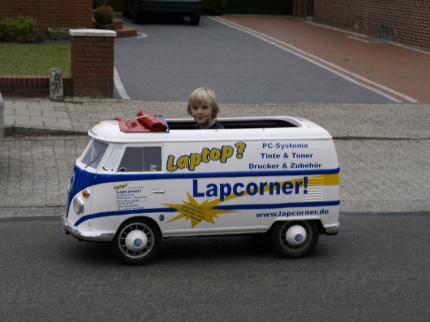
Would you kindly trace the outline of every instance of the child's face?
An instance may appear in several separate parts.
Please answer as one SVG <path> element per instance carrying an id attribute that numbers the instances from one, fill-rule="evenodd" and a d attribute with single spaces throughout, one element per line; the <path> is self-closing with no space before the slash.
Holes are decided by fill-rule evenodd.
<path id="1" fill-rule="evenodd" d="M 201 105 L 197 106 L 192 106 L 191 109 L 191 114 L 194 118 L 197 123 L 202 127 L 208 127 L 212 125 L 213 118 L 212 117 L 212 112 L 211 108 L 205 105 Z"/>

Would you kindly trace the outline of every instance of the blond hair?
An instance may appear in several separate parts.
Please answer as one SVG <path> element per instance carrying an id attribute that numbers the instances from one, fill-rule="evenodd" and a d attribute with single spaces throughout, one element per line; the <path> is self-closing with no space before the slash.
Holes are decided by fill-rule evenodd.
<path id="1" fill-rule="evenodd" d="M 191 116 L 191 108 L 194 106 L 207 106 L 211 109 L 213 120 L 217 117 L 219 110 L 217 98 L 215 93 L 212 89 L 205 87 L 199 87 L 192 92 L 188 100 L 187 111 Z"/>

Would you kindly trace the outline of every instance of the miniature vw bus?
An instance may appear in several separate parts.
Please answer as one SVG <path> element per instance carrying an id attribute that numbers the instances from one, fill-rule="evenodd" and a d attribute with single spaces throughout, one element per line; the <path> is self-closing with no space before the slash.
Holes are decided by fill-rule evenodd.
<path id="1" fill-rule="evenodd" d="M 75 164 L 69 188 L 68 207 L 63 222 L 64 231 L 80 240 L 111 242 L 115 255 L 128 264 L 143 264 L 155 255 L 163 239 L 180 236 L 195 236 L 268 233 L 275 249 L 284 257 L 301 257 L 310 253 L 316 245 L 319 234 L 335 235 L 339 228 L 339 166 L 333 140 L 328 132 L 311 121 L 296 117 L 255 117 L 219 119 L 225 129 L 194 129 L 194 122 L 189 119 L 165 119 L 140 111 L 135 118 L 103 121 L 89 130 L 90 142 Z"/>

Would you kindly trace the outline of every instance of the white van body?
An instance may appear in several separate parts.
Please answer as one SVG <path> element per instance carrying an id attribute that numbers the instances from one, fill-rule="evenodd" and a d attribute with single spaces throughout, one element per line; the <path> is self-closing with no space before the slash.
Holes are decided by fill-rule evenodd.
<path id="1" fill-rule="evenodd" d="M 81 240 L 120 242 L 119 231 L 124 223 L 145 220 L 160 238 L 183 236 L 240 234 L 249 233 L 267 233 L 278 222 L 291 222 L 295 228 L 288 233 L 299 242 L 309 233 L 307 226 L 300 228 L 301 223 L 312 222 L 318 229 L 317 233 L 336 234 L 339 228 L 339 166 L 333 140 L 328 132 L 311 121 L 302 118 L 279 116 L 218 119 L 226 128 L 214 130 L 192 129 L 190 119 L 174 119 L 166 121 L 172 129 L 162 132 L 125 132 L 121 130 L 118 119 L 100 122 L 89 131 L 91 141 L 80 158 L 76 161 L 70 186 L 67 212 L 63 219 L 63 226 L 66 232 Z M 133 237 L 142 239 L 124 241 L 122 247 L 129 245 L 135 250 L 150 237 L 144 232 Z M 132 263 L 139 262 L 138 254 L 129 251 L 132 261 L 124 260 Z M 287 238 L 287 226 L 280 234 Z"/>

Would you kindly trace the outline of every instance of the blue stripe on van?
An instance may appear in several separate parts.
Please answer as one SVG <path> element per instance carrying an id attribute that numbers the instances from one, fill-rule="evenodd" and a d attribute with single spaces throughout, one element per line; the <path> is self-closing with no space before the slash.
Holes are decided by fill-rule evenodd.
<path id="1" fill-rule="evenodd" d="M 288 208 L 301 207 L 311 207 L 332 206 L 336 206 L 340 205 L 340 200 L 335 200 L 333 201 L 312 202 L 290 203 L 264 204 L 242 204 L 234 205 L 218 206 L 214 207 L 215 209 L 226 210 L 238 210 L 261 209 Z M 176 212 L 177 210 L 173 208 L 167 207 L 169 208 L 158 208 L 142 209 L 119 211 L 104 212 L 87 215 L 80 218 L 74 225 L 76 227 L 82 223 L 88 220 L 98 218 L 114 216 L 118 216 L 134 214 L 157 213 Z"/>
<path id="2" fill-rule="evenodd" d="M 184 173 L 156 173 L 134 174 L 123 174 L 119 173 L 109 174 L 96 174 L 95 180 L 97 184 L 108 182 L 110 182 L 140 180 L 160 180 L 169 179 L 200 178 L 229 177 L 242 177 L 265 176 L 275 176 L 298 175 L 336 174 L 340 172 L 340 167 L 332 169 L 308 170 L 295 170 L 273 171 L 236 171 L 228 172 L 230 171 L 216 172 L 204 172 L 194 173 L 190 172 Z"/>
<path id="3" fill-rule="evenodd" d="M 157 208 L 143 209 L 129 210 L 119 211 L 103 212 L 87 215 L 80 218 L 74 225 L 76 227 L 80 225 L 82 223 L 86 221 L 91 219 L 104 217 L 117 216 L 133 214 L 157 213 L 164 212 L 176 212 L 176 209 L 168 207 L 169 208 Z"/>
<path id="4" fill-rule="evenodd" d="M 186 179 L 203 178 L 223 178 L 246 177 L 257 177 L 280 176 L 290 176 L 332 174 L 340 173 L 340 167 L 332 169 L 306 170 L 293 170 L 271 171 L 233 171 L 211 172 L 202 172 L 194 173 L 190 172 L 182 173 L 154 173 L 124 174 L 120 172 L 114 172 L 111 174 L 96 174 L 85 170 L 75 165 L 73 169 L 74 178 L 69 195 L 67 206 L 66 218 L 68 217 L 70 205 L 74 197 L 78 192 L 94 185 L 112 182 L 116 182 L 144 180 Z"/>
<path id="5" fill-rule="evenodd" d="M 340 168 L 312 170 L 294 170 L 272 171 L 246 171 L 204 172 L 194 173 L 190 172 L 184 173 L 160 173 L 124 174 L 117 172 L 110 174 L 94 174 L 80 168 L 75 165 L 74 170 L 74 181 L 71 193 L 73 197 L 78 192 L 92 185 L 110 182 L 115 182 L 139 180 L 156 180 L 175 179 L 194 178 L 239 177 L 272 176 L 305 175 L 335 174 L 340 172 Z"/>
<path id="6" fill-rule="evenodd" d="M 118 182 L 140 180 L 155 180 L 195 178 L 213 178 L 246 177 L 271 176 L 311 175 L 336 174 L 340 172 L 340 167 L 329 169 L 303 170 L 264 171 L 242 171 L 208 172 L 204 172 L 194 173 L 190 172 L 184 173 L 154 173 L 124 174 L 120 172 L 115 172 L 111 174 L 97 174 L 89 172 L 75 165 L 73 170 L 74 174 L 74 178 L 69 195 L 66 216 L 67 219 L 71 201 L 74 196 L 80 191 L 91 186 L 111 182 Z"/>
<path id="7" fill-rule="evenodd" d="M 340 205 L 340 200 L 334 200 L 336 201 L 313 202 L 290 203 L 270 204 L 252 204 L 234 205 L 216 206 L 215 209 L 226 210 L 239 210 L 262 209 L 271 209 L 278 208 L 309 207 L 332 206 L 336 206 Z"/>

